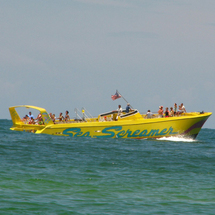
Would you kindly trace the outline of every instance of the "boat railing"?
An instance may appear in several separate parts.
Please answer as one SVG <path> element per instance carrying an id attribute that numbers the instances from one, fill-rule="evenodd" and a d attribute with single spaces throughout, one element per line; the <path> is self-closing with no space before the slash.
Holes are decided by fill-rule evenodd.
<path id="1" fill-rule="evenodd" d="M 87 118 L 95 118 L 89 112 L 86 108 L 82 107 L 82 110 L 84 110 L 85 113 L 87 117 Z M 87 113 L 87 114 L 86 114 Z"/>
<path id="2" fill-rule="evenodd" d="M 142 118 L 148 119 L 159 118 L 164 118 L 165 116 L 163 113 L 163 117 L 161 117 L 158 113 L 152 112 L 152 116 L 149 118 L 147 117 L 146 113 L 142 113 L 140 114 L 144 117 Z M 178 117 L 187 116 L 191 116 L 194 114 L 192 113 L 182 113 L 178 114 L 176 114 L 173 116 L 170 117 Z"/>
<path id="3" fill-rule="evenodd" d="M 90 112 L 85 109 L 87 108 L 82 107 L 82 109 L 80 110 L 77 108 L 74 109 L 75 113 L 76 113 L 76 117 L 74 121 L 77 122 L 89 122 L 96 121 L 96 119 L 89 113 Z"/>

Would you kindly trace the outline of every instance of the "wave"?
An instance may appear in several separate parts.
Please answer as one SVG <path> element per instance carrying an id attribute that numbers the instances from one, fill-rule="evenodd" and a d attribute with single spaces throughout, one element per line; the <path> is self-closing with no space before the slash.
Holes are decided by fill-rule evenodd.
<path id="1" fill-rule="evenodd" d="M 195 142 L 197 141 L 191 138 L 179 137 L 180 136 L 176 137 L 175 136 L 173 137 L 166 137 L 158 138 L 157 140 L 167 141 L 180 142 Z"/>

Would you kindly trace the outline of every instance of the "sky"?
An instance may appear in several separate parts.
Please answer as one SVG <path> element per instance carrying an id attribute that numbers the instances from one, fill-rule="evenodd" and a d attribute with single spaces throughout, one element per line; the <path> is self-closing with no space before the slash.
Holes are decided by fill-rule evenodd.
<path id="1" fill-rule="evenodd" d="M 188 112 L 197 111 L 214 112 L 215 102 L 214 96 L 215 92 L 215 59 L 215 0 L 209 0 L 111 0 L 18 0 L 0 0 L 0 93 L 0 119 L 10 119 L 8 107 L 18 105 L 33 105 L 44 108 L 49 112 L 55 113 L 58 117 L 60 112 L 70 111 L 70 118 L 75 117 L 74 108 L 81 110 L 83 106 L 91 115 L 96 116 L 101 113 L 117 109 L 119 103 L 124 109 L 127 101 L 135 108 L 144 113 L 149 109 L 156 113 L 159 106 L 170 107 L 175 103 L 179 104 L 183 102 Z M 213 114 L 205 124 L 205 128 L 215 128 L 215 117 Z M 117 89 L 125 99 L 111 100 L 111 95 L 115 94 Z"/>

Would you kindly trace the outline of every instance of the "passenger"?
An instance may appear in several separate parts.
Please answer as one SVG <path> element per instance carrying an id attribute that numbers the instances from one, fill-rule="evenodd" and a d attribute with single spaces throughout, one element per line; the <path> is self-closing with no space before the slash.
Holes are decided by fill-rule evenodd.
<path id="1" fill-rule="evenodd" d="M 132 112 L 132 110 L 129 103 L 128 103 L 126 107 L 126 111 L 124 112 L 129 113 L 131 110 Z"/>
<path id="2" fill-rule="evenodd" d="M 27 119 L 28 115 L 25 115 L 22 119 L 22 121 L 25 121 Z"/>
<path id="3" fill-rule="evenodd" d="M 30 120 L 29 119 L 28 115 L 26 115 L 22 118 L 22 122 L 26 123 Z"/>
<path id="4" fill-rule="evenodd" d="M 117 113 L 118 111 L 116 119 L 117 121 L 120 115 L 121 116 L 123 111 L 121 105 L 118 105 Z"/>
<path id="5" fill-rule="evenodd" d="M 43 119 L 41 118 L 39 118 L 37 122 L 38 125 L 44 125 Z"/>
<path id="6" fill-rule="evenodd" d="M 163 106 L 159 106 L 158 115 L 159 118 L 162 118 L 163 116 Z"/>
<path id="7" fill-rule="evenodd" d="M 118 110 L 117 108 L 118 114 L 118 116 L 122 115 L 123 110 L 122 109 L 121 105 L 118 105 Z"/>
<path id="8" fill-rule="evenodd" d="M 62 122 L 64 119 L 62 111 L 59 115 L 60 116 L 56 119 L 59 119 L 59 122 Z"/>
<path id="9" fill-rule="evenodd" d="M 29 123 L 30 124 L 35 124 L 35 122 L 33 118 L 34 117 L 31 117 Z"/>
<path id="10" fill-rule="evenodd" d="M 183 104 L 182 102 L 181 104 L 181 108 L 184 114 L 185 112 L 186 114 L 186 110 L 184 105 Z"/>
<path id="11" fill-rule="evenodd" d="M 52 119 L 53 115 L 52 117 L 52 113 L 49 113 L 50 118 Z"/>
<path id="12" fill-rule="evenodd" d="M 69 112 L 70 111 L 66 111 L 65 118 L 64 116 L 65 122 L 69 122 L 70 121 Z"/>
<path id="13" fill-rule="evenodd" d="M 177 103 L 174 103 L 174 115 L 178 115 L 177 107 Z"/>
<path id="14" fill-rule="evenodd" d="M 149 110 L 148 111 L 145 116 L 145 118 L 147 118 L 148 119 L 153 117 L 154 116 L 152 112 Z"/>
<path id="15" fill-rule="evenodd" d="M 177 115 L 181 115 L 183 112 L 182 106 L 180 105 L 179 104 L 179 109 L 177 113 L 179 114 Z"/>
<path id="16" fill-rule="evenodd" d="M 55 114 L 50 113 L 50 117 L 52 120 L 54 124 L 55 122 Z"/>
<path id="17" fill-rule="evenodd" d="M 38 120 L 42 118 L 42 116 L 40 112 L 35 120 Z"/>
<path id="18" fill-rule="evenodd" d="M 166 109 L 164 113 L 165 117 L 169 117 L 169 111 L 167 106 Z"/>
<path id="19" fill-rule="evenodd" d="M 35 123 L 35 124 L 39 124 L 40 121 L 42 121 L 42 116 L 40 112 L 37 116 L 38 117 L 34 119 Z"/>
<path id="20" fill-rule="evenodd" d="M 24 116 L 21 120 L 22 122 L 26 122 L 26 116 Z"/>
<path id="21" fill-rule="evenodd" d="M 172 117 L 176 114 L 175 113 L 172 106 L 171 108 L 170 106 L 170 111 L 169 116 Z"/>
<path id="22" fill-rule="evenodd" d="M 35 120 L 35 123 L 39 125 L 43 125 L 44 124 L 43 119 L 41 114 L 40 112 Z"/>
<path id="23" fill-rule="evenodd" d="M 30 112 L 29 112 L 28 116 L 31 120 L 32 116 L 34 120 L 34 117 L 32 113 Z"/>

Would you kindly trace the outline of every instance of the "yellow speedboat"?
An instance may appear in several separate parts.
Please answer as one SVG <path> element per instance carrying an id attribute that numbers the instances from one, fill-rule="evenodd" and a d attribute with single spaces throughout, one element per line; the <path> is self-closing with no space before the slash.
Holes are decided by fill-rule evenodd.
<path id="1" fill-rule="evenodd" d="M 74 137 L 82 137 L 105 138 L 132 138 L 136 139 L 151 138 L 157 138 L 173 136 L 179 136 L 190 137 L 195 139 L 204 124 L 212 113 L 210 112 L 195 112 L 185 113 L 180 116 L 158 118 L 158 116 L 154 114 L 153 118 L 146 119 L 144 114 L 140 114 L 138 110 L 133 110 L 128 113 L 124 113 L 120 116 L 116 116 L 118 115 L 117 111 L 113 111 L 101 114 L 95 118 L 84 117 L 80 119 L 72 119 L 68 122 L 61 122 L 57 121 L 54 123 L 45 109 L 39 107 L 26 105 L 9 107 L 9 109 L 13 125 L 10 129 L 12 130 L 21 131 L 33 132 L 37 134 L 41 134 L 60 135 Z M 35 109 L 40 112 L 43 123 L 37 124 L 30 124 L 26 121 L 22 120 L 16 110 L 16 109 L 21 107 Z"/>

